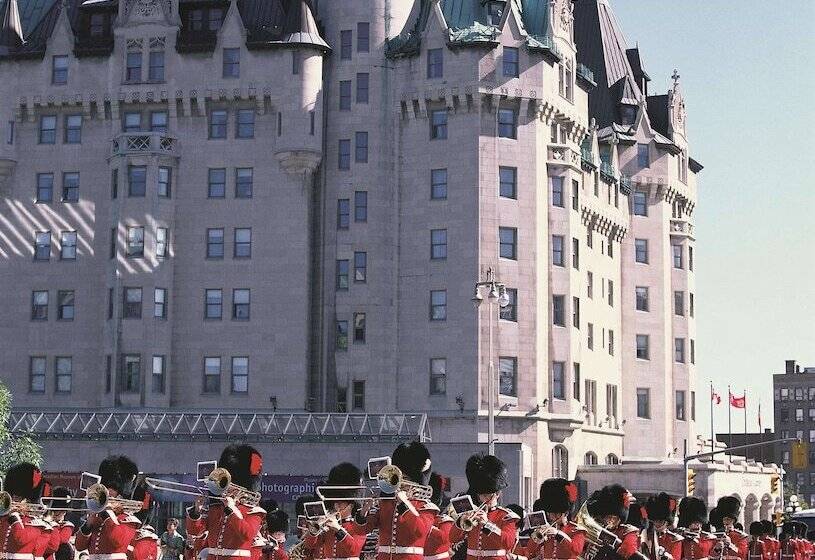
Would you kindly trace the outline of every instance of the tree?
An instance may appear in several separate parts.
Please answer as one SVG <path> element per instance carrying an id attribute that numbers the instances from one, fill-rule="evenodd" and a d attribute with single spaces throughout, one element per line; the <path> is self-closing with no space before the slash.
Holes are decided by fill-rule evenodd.
<path id="1" fill-rule="evenodd" d="M 4 384 L 0 382 L 0 475 L 4 476 L 7 469 L 15 463 L 26 461 L 39 466 L 42 460 L 41 449 L 37 443 L 27 436 L 12 434 L 9 430 L 9 420 L 11 412 L 12 394 Z"/>

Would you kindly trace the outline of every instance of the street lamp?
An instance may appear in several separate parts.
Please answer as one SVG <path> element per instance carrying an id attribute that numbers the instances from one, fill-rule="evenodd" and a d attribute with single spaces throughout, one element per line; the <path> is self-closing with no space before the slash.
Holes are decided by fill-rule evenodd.
<path id="1" fill-rule="evenodd" d="M 490 266 L 486 273 L 486 280 L 475 283 L 472 301 L 478 311 L 484 298 L 481 294 L 482 289 L 487 290 L 487 296 L 489 316 L 488 324 L 489 340 L 488 347 L 489 357 L 488 380 L 488 451 L 490 455 L 495 455 L 495 377 L 493 339 L 493 326 L 494 304 L 497 302 L 501 309 L 509 305 L 510 301 L 505 285 L 497 281 L 494 270 Z"/>

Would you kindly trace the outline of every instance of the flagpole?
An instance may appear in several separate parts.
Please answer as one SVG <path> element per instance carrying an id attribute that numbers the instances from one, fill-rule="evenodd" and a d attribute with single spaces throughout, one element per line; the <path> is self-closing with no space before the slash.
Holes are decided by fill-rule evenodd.
<path id="1" fill-rule="evenodd" d="M 745 387 L 744 394 L 744 427 L 745 441 L 746 443 L 747 425 L 747 398 L 746 400 L 747 391 Z"/>
<path id="2" fill-rule="evenodd" d="M 728 400 L 727 404 L 728 414 L 728 427 L 729 443 L 729 447 L 733 447 L 732 434 L 731 416 L 732 394 L 730 385 L 728 385 Z M 732 458 L 731 452 L 728 452 L 728 457 Z"/>
<path id="3" fill-rule="evenodd" d="M 761 459 L 762 465 L 764 462 L 764 447 L 763 442 L 764 438 L 763 433 L 763 428 L 761 420 L 761 402 L 759 399 L 758 408 L 758 425 L 761 445 Z"/>
<path id="4" fill-rule="evenodd" d="M 710 386 L 710 416 L 711 444 L 711 452 L 715 452 L 714 445 L 715 438 L 714 425 L 714 407 L 713 409 L 714 390 L 712 381 L 711 379 Z"/>

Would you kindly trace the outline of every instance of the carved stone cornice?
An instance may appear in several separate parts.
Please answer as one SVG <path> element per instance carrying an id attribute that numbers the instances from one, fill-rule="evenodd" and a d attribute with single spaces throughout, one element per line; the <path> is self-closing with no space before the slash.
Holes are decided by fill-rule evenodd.
<path id="1" fill-rule="evenodd" d="M 310 150 L 299 150 L 294 149 L 276 152 L 275 156 L 284 172 L 290 175 L 312 175 L 317 168 L 323 156 L 318 152 Z"/>

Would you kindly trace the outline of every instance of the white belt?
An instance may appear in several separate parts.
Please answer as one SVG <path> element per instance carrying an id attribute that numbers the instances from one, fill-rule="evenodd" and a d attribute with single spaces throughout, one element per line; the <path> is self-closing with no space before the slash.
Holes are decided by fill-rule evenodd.
<path id="1" fill-rule="evenodd" d="M 250 551 L 245 549 L 235 549 L 213 548 L 206 548 L 202 550 L 202 554 L 213 556 L 246 557 L 247 558 L 251 556 Z"/>
<path id="2" fill-rule="evenodd" d="M 0 553 L 0 559 L 7 560 L 33 560 L 35 556 L 31 553 Z"/>
<path id="3" fill-rule="evenodd" d="M 424 558 L 426 560 L 442 560 L 446 559 L 450 557 L 450 555 L 449 551 L 445 552 L 434 555 L 425 555 Z"/>
<path id="4" fill-rule="evenodd" d="M 328 558 L 325 560 L 360 560 L 359 557 L 347 557 L 341 558 L 331 557 L 333 558 Z"/>
<path id="5" fill-rule="evenodd" d="M 44 556 L 36 556 L 35 555 L 34 560 L 44 560 Z"/>
<path id="6" fill-rule="evenodd" d="M 411 547 L 389 546 L 377 546 L 377 553 L 394 554 L 402 554 L 423 555 L 424 549 L 420 547 Z"/>
<path id="7" fill-rule="evenodd" d="M 109 554 L 90 554 L 87 556 L 87 560 L 127 560 L 127 553 L 111 553 Z"/>
<path id="8" fill-rule="evenodd" d="M 485 550 L 467 549 L 467 555 L 471 556 L 480 557 L 495 557 L 506 556 L 507 552 L 503 549 L 495 550 Z"/>

